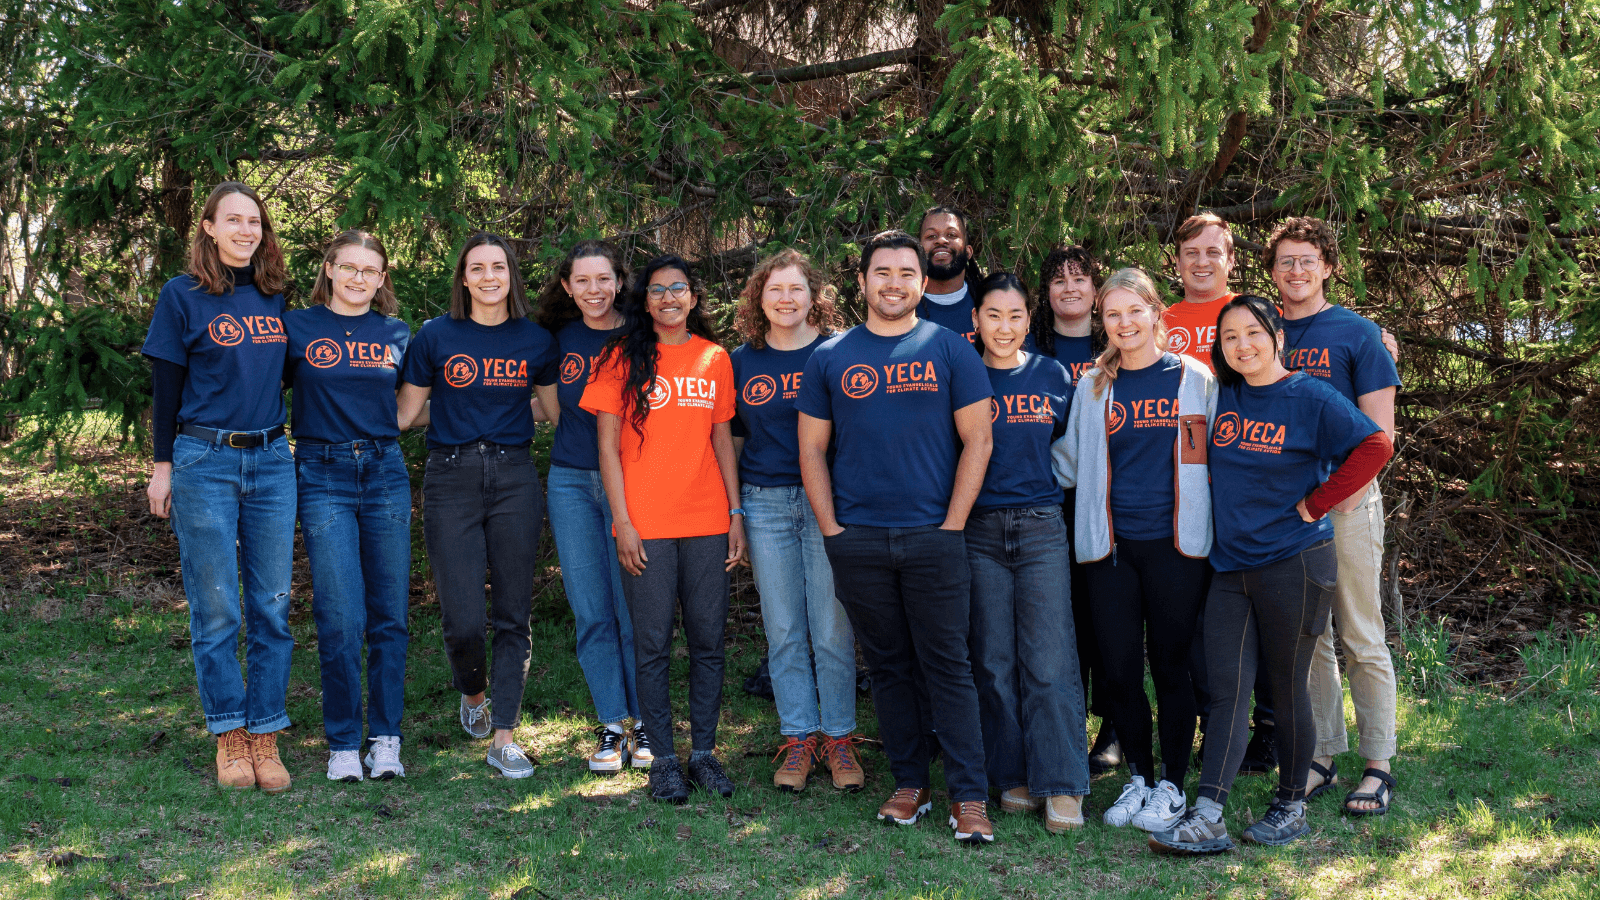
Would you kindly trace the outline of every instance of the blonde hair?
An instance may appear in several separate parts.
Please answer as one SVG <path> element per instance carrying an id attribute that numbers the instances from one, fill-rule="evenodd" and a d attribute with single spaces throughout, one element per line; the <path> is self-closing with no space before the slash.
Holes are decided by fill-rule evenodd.
<path id="1" fill-rule="evenodd" d="M 1103 327 L 1101 312 L 1105 299 L 1111 292 L 1119 290 L 1134 294 L 1150 308 L 1153 317 L 1152 338 L 1157 349 L 1164 354 L 1167 350 L 1167 328 L 1162 315 L 1165 307 L 1155 283 L 1146 272 L 1136 267 L 1127 267 L 1114 272 L 1100 286 L 1095 297 L 1095 321 Z M 1115 381 L 1120 363 L 1120 350 L 1108 339 L 1107 345 L 1096 360 L 1097 374 L 1094 380 L 1094 397 L 1099 398 L 1103 393 L 1105 386 Z"/>

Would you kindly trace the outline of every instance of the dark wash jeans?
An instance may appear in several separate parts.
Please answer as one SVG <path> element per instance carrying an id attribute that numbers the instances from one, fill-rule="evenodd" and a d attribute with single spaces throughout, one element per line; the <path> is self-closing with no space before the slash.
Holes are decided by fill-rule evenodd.
<path id="1" fill-rule="evenodd" d="M 313 607 L 322 680 L 324 727 L 330 750 L 359 750 L 362 743 L 362 646 L 367 644 L 368 734 L 400 736 L 409 635 L 407 620 L 411 555 L 411 488 L 402 450 L 395 439 L 332 444 L 298 440 L 295 451 L 298 486 L 298 515 L 313 579 Z"/>
<path id="2" fill-rule="evenodd" d="M 1084 704 L 1070 592 L 1066 531 L 1060 506 L 1002 509 L 973 514 L 964 530 L 971 576 L 971 659 L 979 699 L 988 781 L 1001 791 L 1026 786 L 1032 796 L 1084 795 L 1089 792 Z"/>
<path id="3" fill-rule="evenodd" d="M 1333 541 L 1325 541 L 1282 561 L 1244 571 L 1215 573 L 1208 599 L 1205 632 L 1212 714 L 1198 795 L 1225 803 L 1247 747 L 1250 690 L 1260 668 L 1265 668 L 1278 702 L 1275 736 L 1279 763 L 1278 798 L 1288 801 L 1304 798 L 1317 737 L 1307 681 L 1318 637 L 1328 625 L 1339 568 Z"/>
<path id="4" fill-rule="evenodd" d="M 489 690 L 494 728 L 509 729 L 517 726 L 531 653 L 530 620 L 538 538 L 545 518 L 537 469 L 526 447 L 483 443 L 431 451 L 426 461 L 424 487 L 424 534 L 442 611 L 444 640 L 456 690 L 467 696 Z M 488 623 L 493 627 L 492 672 L 486 662 L 484 583 L 490 583 Z"/>
<path id="5" fill-rule="evenodd" d="M 729 603 L 729 578 L 725 567 L 728 545 L 727 533 L 686 538 L 652 539 L 642 541 L 647 562 L 640 576 L 622 571 L 622 581 L 632 623 L 638 699 L 643 726 L 658 759 L 675 756 L 669 684 L 674 608 L 680 606 L 689 658 L 689 702 L 692 750 L 714 751 L 722 700 L 725 667 L 724 640 Z"/>
<path id="6" fill-rule="evenodd" d="M 946 783 L 953 801 L 986 800 L 988 793 L 978 699 L 968 652 L 971 577 L 963 533 L 927 526 L 896 529 L 848 524 L 841 533 L 823 540 L 834 573 L 835 591 L 846 610 L 869 667 L 880 734 L 897 788 L 930 786 L 929 769 L 935 742 L 929 733 L 937 730 L 937 743 L 944 751 Z M 918 671 L 926 691 L 927 712 L 918 700 Z"/>

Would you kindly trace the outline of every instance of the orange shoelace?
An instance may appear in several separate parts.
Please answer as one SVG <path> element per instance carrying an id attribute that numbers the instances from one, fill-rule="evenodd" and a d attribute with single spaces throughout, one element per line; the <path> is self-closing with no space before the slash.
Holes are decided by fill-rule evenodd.
<path id="1" fill-rule="evenodd" d="M 798 770 L 802 768 L 808 756 L 815 756 L 815 749 L 810 741 L 793 736 L 789 736 L 772 759 L 775 761 L 788 755 L 780 769 L 787 770 Z"/>

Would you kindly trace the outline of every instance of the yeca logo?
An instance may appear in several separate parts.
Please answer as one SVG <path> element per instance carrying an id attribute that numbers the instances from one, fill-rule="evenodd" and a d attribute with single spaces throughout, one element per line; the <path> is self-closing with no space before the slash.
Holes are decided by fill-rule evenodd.
<path id="1" fill-rule="evenodd" d="M 336 365 L 340 362 L 342 355 L 339 345 L 333 340 L 326 338 L 320 338 L 310 343 L 307 347 L 305 353 L 306 361 L 315 368 L 326 368 Z"/>
<path id="2" fill-rule="evenodd" d="M 1126 415 L 1125 409 L 1121 403 L 1117 401 L 1113 401 L 1110 405 L 1109 412 L 1109 421 L 1107 431 L 1108 435 L 1116 433 L 1121 428 L 1125 421 Z"/>
<path id="3" fill-rule="evenodd" d="M 1183 354 L 1191 346 L 1191 337 L 1188 329 L 1181 327 L 1170 329 L 1168 336 L 1169 351 L 1176 354 Z"/>
<path id="4" fill-rule="evenodd" d="M 841 387 L 846 396 L 852 399 L 862 399 L 872 394 L 878 385 L 878 375 L 874 368 L 865 364 L 857 364 L 848 368 L 844 373 L 841 379 Z"/>
<path id="5" fill-rule="evenodd" d="M 446 361 L 444 368 L 444 376 L 447 384 L 455 388 L 464 388 L 474 383 L 478 376 L 478 366 L 476 361 L 473 357 L 463 354 L 457 354 Z"/>
<path id="6" fill-rule="evenodd" d="M 658 375 L 655 380 L 655 385 L 648 397 L 650 408 L 654 410 L 659 409 L 667 405 L 672 399 L 671 383 L 663 377 Z"/>
<path id="7" fill-rule="evenodd" d="M 1240 424 L 1238 415 L 1231 411 L 1224 413 L 1218 417 L 1215 423 L 1212 440 L 1214 445 L 1220 447 L 1229 446 L 1237 440 L 1240 434 Z"/>
<path id="8" fill-rule="evenodd" d="M 997 421 L 999 414 L 999 405 L 996 398 L 991 397 L 990 401 L 991 409 L 991 424 Z"/>
<path id="9" fill-rule="evenodd" d="M 238 321 L 228 314 L 223 314 L 214 318 L 208 328 L 209 335 L 216 344 L 223 346 L 233 346 L 243 342 L 245 335 L 245 331 Z"/>
<path id="10" fill-rule="evenodd" d="M 759 406 L 770 400 L 775 394 L 777 389 L 776 382 L 770 375 L 763 374 L 752 379 L 746 383 L 742 392 L 744 402 L 752 406 Z"/>
<path id="11" fill-rule="evenodd" d="M 563 358 L 560 369 L 560 379 L 563 384 L 570 384 L 578 380 L 584 374 L 585 366 L 585 360 L 583 356 L 577 353 L 569 353 Z"/>

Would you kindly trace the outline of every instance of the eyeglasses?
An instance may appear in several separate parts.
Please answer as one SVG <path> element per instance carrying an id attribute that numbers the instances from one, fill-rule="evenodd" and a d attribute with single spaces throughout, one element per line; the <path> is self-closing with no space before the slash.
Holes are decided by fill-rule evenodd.
<path id="1" fill-rule="evenodd" d="M 666 294 L 670 292 L 675 298 L 681 298 L 690 290 L 690 286 L 683 282 L 676 282 L 669 285 L 652 284 L 646 289 L 650 298 L 659 300 Z"/>
<path id="2" fill-rule="evenodd" d="M 1275 261 L 1275 269 L 1281 272 L 1289 272 L 1299 268 L 1309 271 L 1313 270 L 1323 259 L 1319 256 L 1298 257 L 1288 256 L 1286 257 L 1278 257 Z"/>
<path id="3" fill-rule="evenodd" d="M 359 268 L 345 264 L 336 264 L 335 268 L 345 279 L 355 279 L 358 275 L 364 281 L 375 281 L 383 276 L 383 271 L 373 268 Z"/>

